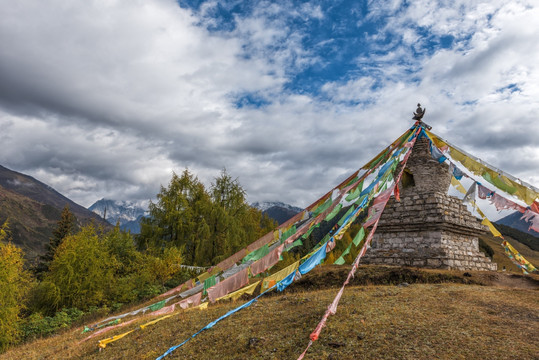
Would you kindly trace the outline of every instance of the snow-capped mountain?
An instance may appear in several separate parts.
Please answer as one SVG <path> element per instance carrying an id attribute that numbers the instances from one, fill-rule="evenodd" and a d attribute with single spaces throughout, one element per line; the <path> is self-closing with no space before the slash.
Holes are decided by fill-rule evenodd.
<path id="1" fill-rule="evenodd" d="M 147 207 L 144 203 L 114 200 L 108 199 L 101 199 L 89 207 L 89 209 L 100 216 L 105 218 L 108 222 L 114 225 L 119 222 L 121 228 L 128 227 L 124 230 L 131 230 L 132 233 L 138 233 L 135 224 L 139 224 L 141 218 L 148 215 Z"/>
<path id="2" fill-rule="evenodd" d="M 278 207 L 294 211 L 297 213 L 303 210 L 304 209 L 294 206 L 281 202 L 255 202 L 251 204 L 251 207 L 253 207 L 263 212 L 273 207 Z"/>
<path id="3" fill-rule="evenodd" d="M 271 218 L 275 220 L 280 224 L 281 224 L 304 209 L 287 204 L 280 202 L 255 202 L 250 205 L 266 214 Z"/>

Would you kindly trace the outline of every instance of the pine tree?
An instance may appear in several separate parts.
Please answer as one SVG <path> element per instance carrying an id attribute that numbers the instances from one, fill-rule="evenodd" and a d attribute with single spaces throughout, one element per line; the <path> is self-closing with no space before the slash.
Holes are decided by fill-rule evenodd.
<path id="1" fill-rule="evenodd" d="M 28 289 L 29 285 L 29 275 L 24 269 L 24 260 L 22 251 L 14 245 L 9 242 L 9 236 L 8 223 L 6 222 L 0 228 L 0 354 L 11 344 L 15 343 L 19 334 L 19 330 L 20 312 L 23 307 L 23 300 Z"/>
<path id="2" fill-rule="evenodd" d="M 40 260 L 35 269 L 35 273 L 38 279 L 42 279 L 45 272 L 49 271 L 49 266 L 53 259 L 57 249 L 65 237 L 74 233 L 77 225 L 77 220 L 74 214 L 69 210 L 69 206 L 67 204 L 62 211 L 60 220 L 58 221 L 57 226 L 52 233 L 53 236 L 50 238 L 46 253 L 40 257 Z"/>

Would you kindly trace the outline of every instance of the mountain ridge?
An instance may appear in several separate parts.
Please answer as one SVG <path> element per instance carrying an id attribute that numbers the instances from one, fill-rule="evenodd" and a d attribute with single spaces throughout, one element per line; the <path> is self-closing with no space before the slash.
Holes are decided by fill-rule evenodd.
<path id="1" fill-rule="evenodd" d="M 133 234 L 137 234 L 140 233 L 140 221 L 143 217 L 148 216 L 148 212 L 147 207 L 144 202 L 139 201 L 137 202 L 132 201 L 118 200 L 102 198 L 91 205 L 88 209 L 102 218 L 106 216 L 105 220 L 112 225 L 120 224 L 120 230 L 129 231 Z"/>
<path id="2" fill-rule="evenodd" d="M 255 202 L 250 205 L 259 210 L 264 214 L 275 220 L 279 224 L 283 223 L 304 209 L 297 207 L 281 202 Z"/>
<path id="3" fill-rule="evenodd" d="M 106 227 L 110 226 L 98 216 L 87 209 L 61 194 L 50 186 L 28 175 L 14 171 L 0 165 L 0 225 L 8 220 L 11 232 L 12 242 L 24 250 L 26 259 L 33 259 L 44 253 L 50 238 L 59 220 L 62 209 L 67 205 L 72 213 L 76 216 L 80 225 L 93 221 Z"/>
<path id="4" fill-rule="evenodd" d="M 520 212 L 516 211 L 506 216 L 496 221 L 495 220 L 495 224 L 505 225 L 538 238 L 539 242 L 539 232 L 534 231 L 534 230 L 529 228 L 528 222 L 522 219 L 523 215 Z"/>

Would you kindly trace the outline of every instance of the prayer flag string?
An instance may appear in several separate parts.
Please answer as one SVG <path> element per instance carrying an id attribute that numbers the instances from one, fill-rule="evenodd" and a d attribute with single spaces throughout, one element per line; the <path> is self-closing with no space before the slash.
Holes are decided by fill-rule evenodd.
<path id="1" fill-rule="evenodd" d="M 310 340 L 305 350 L 298 358 L 298 360 L 303 359 L 310 346 L 317 340 L 323 327 L 325 327 L 328 317 L 336 313 L 338 304 L 343 294 L 345 286 L 347 285 L 356 272 L 360 260 L 367 250 L 369 246 L 380 219 L 380 215 L 374 222 L 371 230 L 361 250 L 357 256 L 349 273 L 345 281 L 333 301 L 328 307 L 321 320 L 315 329 L 310 335 Z M 397 187 L 408 159 L 412 152 L 413 147 L 418 137 L 415 136 L 411 145 L 410 150 L 406 155 L 403 161 L 403 165 L 394 183 L 391 188 L 387 190 L 389 195 L 390 195 L 394 188 Z M 380 214 L 387 204 L 390 196 L 382 196 Z M 418 128 L 415 133 L 417 135 L 421 128 Z"/>

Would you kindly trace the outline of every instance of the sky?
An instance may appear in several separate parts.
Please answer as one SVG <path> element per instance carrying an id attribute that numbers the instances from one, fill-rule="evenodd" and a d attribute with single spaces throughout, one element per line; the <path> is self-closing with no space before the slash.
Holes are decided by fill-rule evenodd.
<path id="1" fill-rule="evenodd" d="M 208 186 L 223 168 L 243 185 L 250 201 L 281 201 L 304 208 L 360 167 L 410 127 L 418 101 L 427 109 L 424 121 L 433 127 L 433 132 L 491 164 L 538 187 L 539 181 L 539 6 L 537 1 L 500 0 L 408 1 L 293 1 L 45 0 L 0 0 L 0 165 L 33 176 L 85 207 L 102 198 L 135 201 L 154 199 L 161 185 L 166 186 L 173 175 L 187 168 Z"/>

